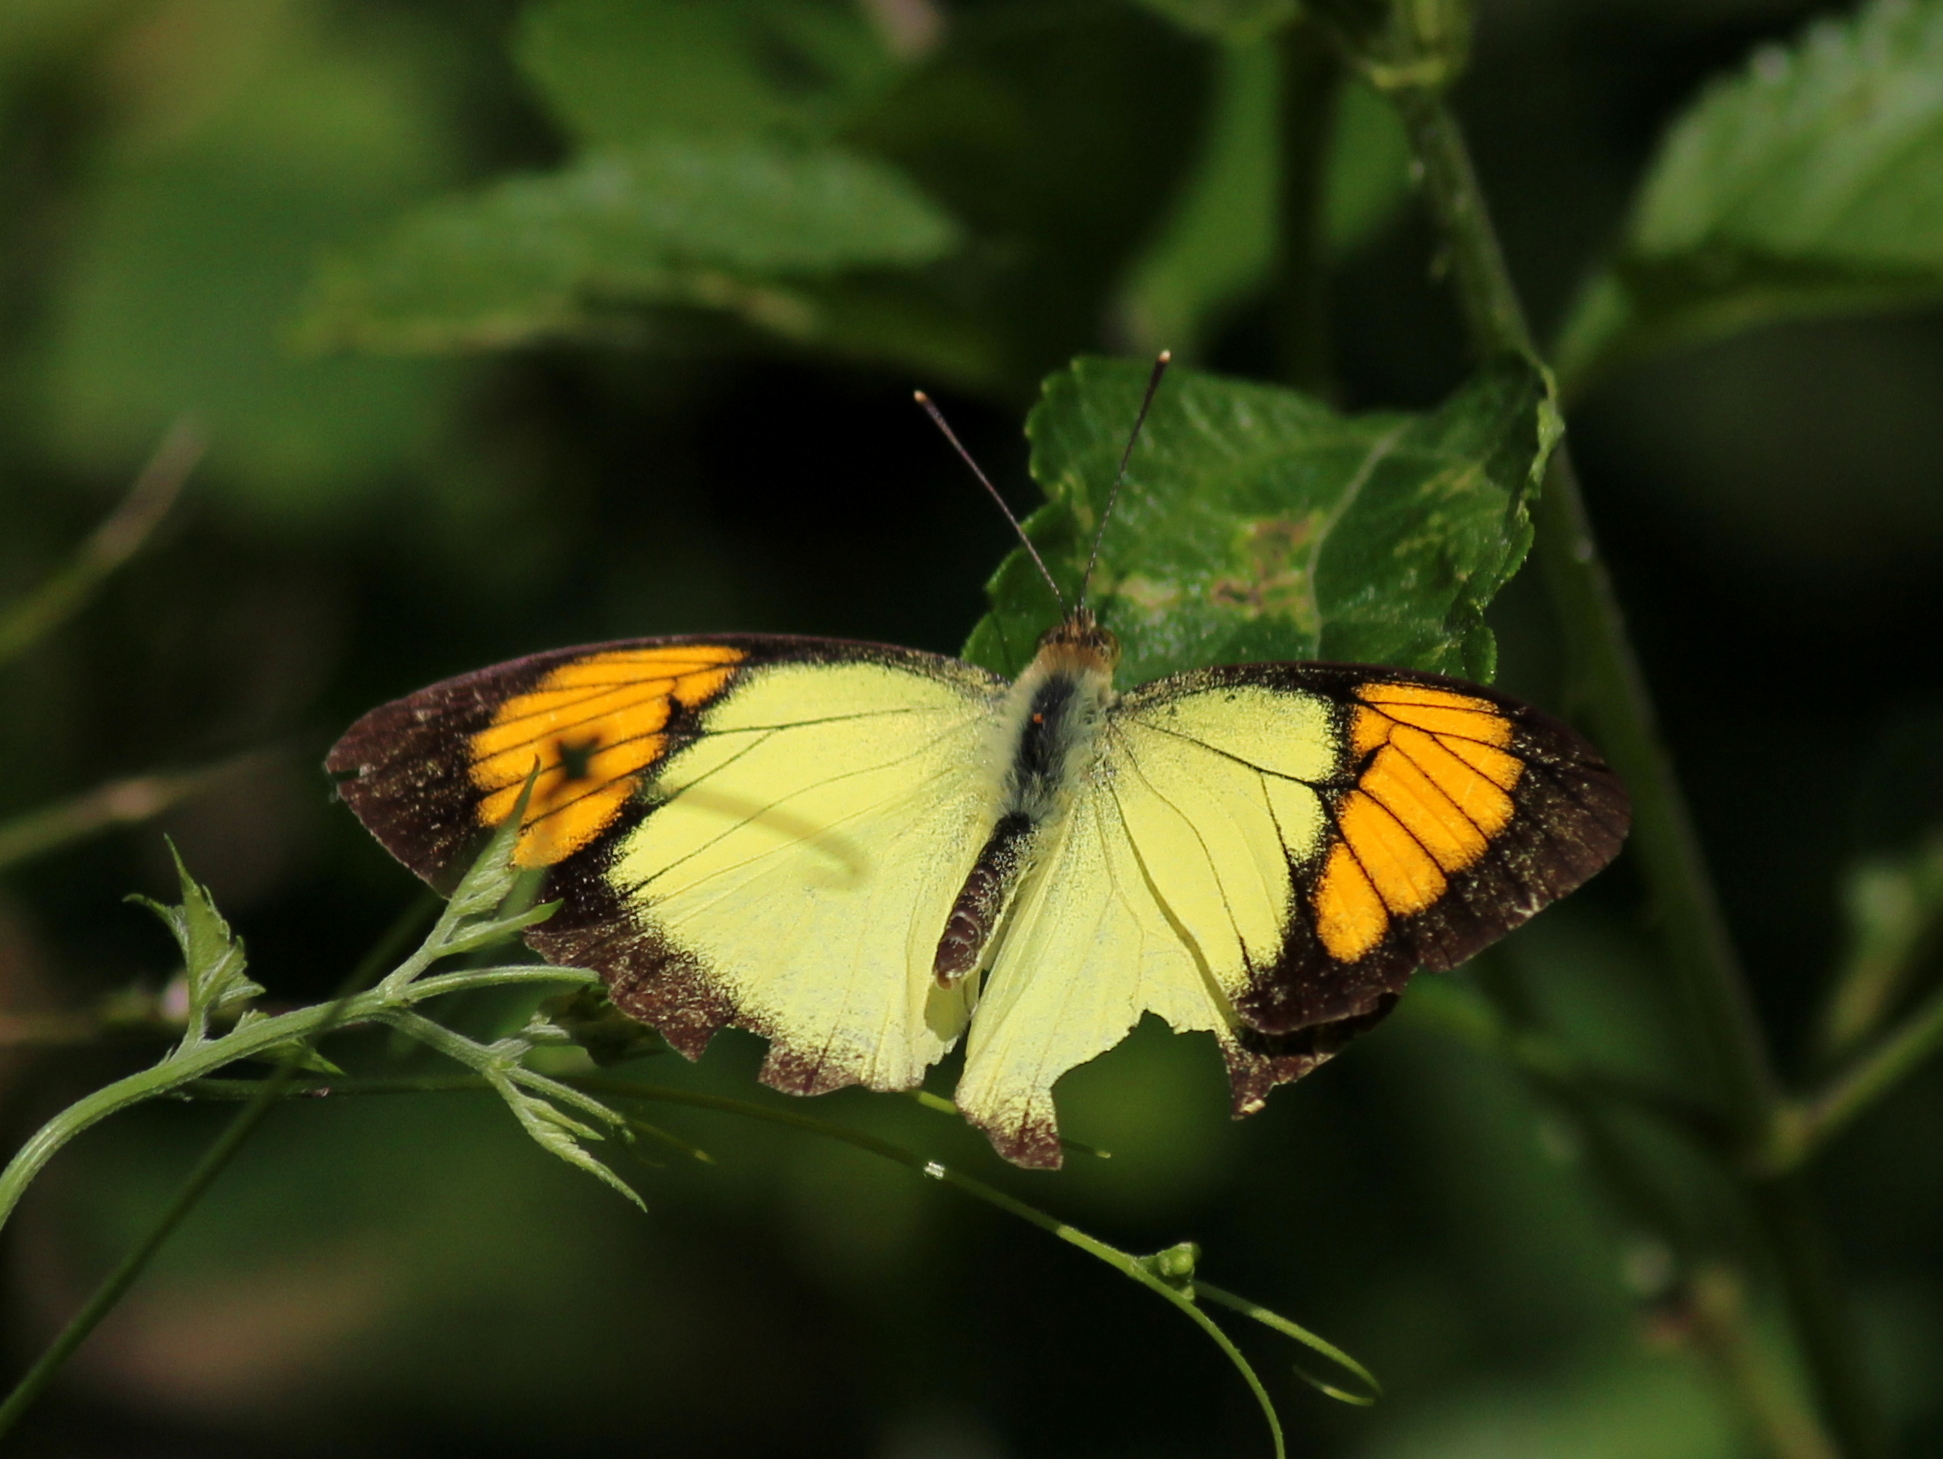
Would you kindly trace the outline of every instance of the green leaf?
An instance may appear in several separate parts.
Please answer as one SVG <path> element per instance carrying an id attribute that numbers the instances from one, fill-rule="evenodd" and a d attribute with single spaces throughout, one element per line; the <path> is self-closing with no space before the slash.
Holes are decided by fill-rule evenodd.
<path id="1" fill-rule="evenodd" d="M 953 223 L 890 167 L 831 145 L 812 146 L 743 139 L 671 140 L 590 156 L 559 173 L 511 179 L 482 193 L 421 209 L 378 245 L 329 264 L 318 281 L 304 329 L 310 342 L 404 352 L 500 348 L 551 336 L 599 333 L 648 305 L 680 305 L 725 310 L 785 335 L 812 335 L 819 324 L 815 302 L 788 284 L 858 269 L 908 266 L 939 257 L 957 242 Z"/>
<path id="2" fill-rule="evenodd" d="M 1637 201 L 1620 255 L 1586 291 L 1560 338 L 1559 369 L 1574 385 L 1642 355 L 1793 317 L 1891 307 L 1943 298 L 1943 0 L 1876 0 L 1850 19 L 1818 21 L 1793 47 L 1764 46 L 1739 75 L 1716 82 L 1666 136 Z"/>
<path id="3" fill-rule="evenodd" d="M 1434 413 L 1343 415 L 1290 390 L 1178 369 L 1169 374 L 1156 398 L 1101 546 L 1090 601 L 1123 644 L 1121 681 L 1135 683 L 1208 663 L 1324 658 L 1408 666 L 1489 679 L 1496 653 L 1482 610 L 1522 562 L 1532 537 L 1528 509 L 1559 428 L 1547 377 L 1527 360 L 1495 361 Z M 1149 370 L 1131 362 L 1084 359 L 1049 379 L 1028 424 L 1033 473 L 1049 500 L 1025 525 L 1070 601 L 1076 594 L 1092 539 Z M 1022 549 L 1008 556 L 988 585 L 993 609 L 974 630 L 964 656 L 1003 673 L 1016 674 L 1059 611 Z"/>
<path id="4" fill-rule="evenodd" d="M 190 876 L 172 843 L 170 847 L 181 887 L 182 903 L 170 906 L 139 895 L 128 899 L 151 909 L 168 928 L 183 954 L 189 1012 L 182 1047 L 186 1049 L 204 1040 L 211 1019 L 261 995 L 265 990 L 247 976 L 245 951 L 241 940 L 235 937 L 207 891 Z"/>
<path id="5" fill-rule="evenodd" d="M 487 1077 L 527 1134 L 544 1150 L 601 1181 L 642 1209 L 646 1207 L 639 1194 L 585 1147 L 585 1143 L 604 1138 L 595 1128 L 570 1116 L 554 1104 L 526 1092 L 506 1076 L 487 1073 Z M 628 1126 L 619 1116 L 612 1117 L 625 1134 Z"/>
<path id="6" fill-rule="evenodd" d="M 859 5 L 843 0 L 556 0 L 527 9 L 515 44 L 516 57 L 561 119 L 589 145 L 632 145 L 668 134 L 784 132 L 825 137 L 896 75 L 897 64 Z"/>

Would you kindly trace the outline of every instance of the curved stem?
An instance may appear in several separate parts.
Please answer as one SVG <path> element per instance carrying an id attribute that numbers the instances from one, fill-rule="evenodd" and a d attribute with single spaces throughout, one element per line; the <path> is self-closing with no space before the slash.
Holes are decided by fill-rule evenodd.
<path id="1" fill-rule="evenodd" d="M 19 601 L 0 608 L 0 665 L 24 652 L 81 607 L 106 578 L 134 556 L 169 510 L 205 449 L 201 432 L 185 418 L 172 426 L 136 478 L 124 500 L 85 541 L 68 564 Z"/>
<path id="2" fill-rule="evenodd" d="M 259 1092 L 206 1151 L 165 1210 L 34 1363 L 0 1405 L 0 1438 L 7 1434 L 73 1354 L 126 1293 L 156 1253 L 277 1102 L 278 1080 L 261 1081 Z"/>
<path id="3" fill-rule="evenodd" d="M 1915 1011 L 1815 1094 L 1787 1101 L 1776 1112 L 1763 1165 L 1769 1170 L 1780 1173 L 1799 1169 L 1836 1133 L 1891 1086 L 1914 1070 L 1943 1043 L 1943 989 L 1932 993 Z"/>
<path id="4" fill-rule="evenodd" d="M 262 1055 L 285 1044 L 314 1039 L 329 1031 L 382 1020 L 386 1015 L 429 998 L 471 988 L 521 983 L 590 981 L 593 976 L 581 970 L 527 965 L 482 968 L 428 978 L 396 991 L 385 987 L 338 1002 L 322 1003 L 253 1022 L 109 1084 L 58 1112 L 24 1143 L 0 1173 L 0 1225 L 4 1225 L 25 1190 L 56 1152 L 91 1126 L 120 1111 L 175 1090 L 232 1063 Z"/>
<path id="5" fill-rule="evenodd" d="M 310 1035 L 333 1005 L 325 1004 L 262 1020 L 107 1085 L 55 1114 L 19 1148 L 0 1175 L 0 1226 L 5 1223 L 27 1187 L 56 1152 L 88 1128 L 118 1112 L 161 1095 L 237 1060 L 254 1057 L 285 1043 Z M 350 1022 L 367 1014 L 347 1016 Z"/>
<path id="6" fill-rule="evenodd" d="M 1111 1245 L 992 1186 L 886 1140 L 791 1110 L 729 1097 L 601 1075 L 560 1076 L 558 1082 L 609 1099 L 671 1103 L 732 1114 L 824 1135 L 907 1167 L 1033 1225 L 1078 1248 L 1163 1297 L 1203 1329 L 1230 1360 L 1254 1394 L 1275 1439 L 1278 1456 L 1284 1452 L 1281 1429 L 1266 1388 L 1228 1336 L 1196 1304 L 1196 1297 L 1231 1308 L 1314 1350 L 1352 1374 L 1368 1391 L 1358 1395 L 1297 1369 L 1299 1376 L 1323 1393 L 1354 1405 L 1368 1405 L 1382 1389 L 1370 1371 L 1340 1348 L 1272 1310 L 1192 1277 L 1175 1284 L 1160 1275 L 1149 1261 Z M 440 1075 L 303 1082 L 285 1089 L 286 1097 L 488 1091 L 490 1085 L 478 1075 Z M 193 1097 L 230 1100 L 251 1098 L 258 1087 L 257 1081 L 203 1079 L 182 1091 Z"/>
<path id="7" fill-rule="evenodd" d="M 1807 1190 L 1794 1178 L 1757 1179 L 1752 1169 L 1780 1104 L 1780 1091 L 1741 968 L 1611 585 L 1595 544 L 1568 451 L 1562 444 L 1555 454 L 1536 513 L 1536 548 L 1605 751 L 1633 794 L 1635 853 L 1652 895 L 1683 992 L 1707 1044 L 1734 1140 L 1750 1168 L 1740 1171 L 1772 1252 L 1795 1334 L 1825 1416 L 1847 1459 L 1868 1459 L 1885 1451 L 1882 1427 L 1859 1365 L 1855 1343 Z M 1410 86 L 1392 92 L 1421 168 L 1428 202 L 1440 228 L 1474 348 L 1486 354 L 1508 349 L 1538 357 L 1462 134 L 1440 88 Z"/>

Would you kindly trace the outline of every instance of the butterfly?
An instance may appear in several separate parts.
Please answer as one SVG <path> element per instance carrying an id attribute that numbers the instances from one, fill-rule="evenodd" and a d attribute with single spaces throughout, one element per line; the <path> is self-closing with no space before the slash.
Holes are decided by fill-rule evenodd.
<path id="1" fill-rule="evenodd" d="M 1121 690 L 1113 680 L 1119 644 L 1080 599 L 1046 635 L 1016 680 L 937 653 L 825 638 L 735 634 L 639 639 L 537 654 L 452 679 L 371 711 L 350 728 L 326 759 L 344 800 L 389 851 L 434 886 L 446 886 L 533 784 L 512 854 L 559 909 L 525 937 L 548 960 L 599 971 L 614 1003 L 692 1059 L 726 1026 L 767 1039 L 762 1081 L 789 1093 L 912 1088 L 963 1037 L 956 1105 L 1006 1159 L 1034 1168 L 1061 1162 L 1053 1089 L 1061 1074 L 1114 1046 L 1150 1011 L 1179 1031 L 1209 1030 L 1225 1055 L 1236 1116 L 1260 1110 L 1270 1089 L 1307 1073 L 1388 1014 L 1415 969 L 1451 969 L 1599 871 L 1618 851 L 1630 822 L 1626 791 L 1589 744 L 1561 721 L 1492 689 L 1428 673 L 1343 663 L 1251 663 L 1202 668 Z"/>

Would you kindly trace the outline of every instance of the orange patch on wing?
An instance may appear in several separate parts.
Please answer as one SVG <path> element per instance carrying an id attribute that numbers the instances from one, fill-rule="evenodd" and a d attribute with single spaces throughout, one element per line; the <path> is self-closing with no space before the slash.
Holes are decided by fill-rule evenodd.
<path id="1" fill-rule="evenodd" d="M 1458 738 L 1439 739 L 1441 745 L 1501 789 L 1510 790 L 1516 785 L 1524 770 L 1524 763 L 1513 755 L 1499 749 Z"/>
<path id="2" fill-rule="evenodd" d="M 1486 839 L 1495 836 L 1510 821 L 1514 808 L 1509 789 L 1523 770 L 1522 762 L 1505 752 L 1466 741 L 1442 739 L 1421 731 L 1402 726 L 1392 740 L 1392 750 L 1406 757 Z M 1492 768 L 1509 778 L 1503 779 L 1485 772 L 1466 751 L 1491 758 Z"/>
<path id="3" fill-rule="evenodd" d="M 1446 873 L 1460 871 L 1475 863 L 1488 847 L 1487 835 L 1446 792 L 1441 784 L 1395 742 L 1380 751 L 1359 781 L 1359 788 L 1381 803 Z"/>
<path id="4" fill-rule="evenodd" d="M 1375 681 L 1358 687 L 1357 696 L 1392 721 L 1438 734 L 1459 737 L 1501 747 L 1509 744 L 1514 730 L 1510 721 L 1490 700 L 1411 683 Z M 1353 740 L 1360 725 L 1352 729 Z"/>
<path id="5" fill-rule="evenodd" d="M 1350 739 L 1353 754 L 1359 758 L 1387 743 L 1396 723 L 1379 711 L 1359 705 L 1352 714 Z"/>
<path id="6" fill-rule="evenodd" d="M 1434 859 L 1397 818 L 1377 800 L 1360 789 L 1346 795 L 1337 810 L 1341 835 L 1391 914 L 1406 915 L 1423 910 L 1443 895 L 1449 883 Z"/>
<path id="7" fill-rule="evenodd" d="M 675 705 L 694 709 L 722 690 L 746 654 L 734 647 L 703 644 L 597 653 L 560 665 L 531 689 L 502 703 L 491 724 L 471 738 L 472 780 L 484 794 L 476 811 L 481 825 L 497 826 L 510 814 L 537 761 L 539 769 L 514 854 L 515 864 L 528 868 L 553 864 L 587 845 L 609 825 L 636 788 L 639 776 L 666 751 L 665 728 Z"/>
<path id="8" fill-rule="evenodd" d="M 1527 766 L 1511 749 L 1517 728 L 1510 715 L 1487 698 L 1415 683 L 1375 680 L 1359 685 L 1348 728 L 1350 761 L 1361 769 L 1357 782 L 1337 806 L 1337 837 L 1313 892 L 1318 934 L 1326 950 L 1339 961 L 1356 961 L 1379 945 L 1392 919 L 1426 911 L 1449 893 L 1451 877 L 1474 867 L 1488 855 L 1492 841 L 1510 825 L 1517 810 L 1512 794 Z"/>
<path id="9" fill-rule="evenodd" d="M 1381 898 L 1348 848 L 1339 843 L 1331 850 L 1313 896 L 1318 937 L 1329 954 L 1340 961 L 1351 962 L 1362 957 L 1380 942 L 1389 924 L 1389 916 Z"/>

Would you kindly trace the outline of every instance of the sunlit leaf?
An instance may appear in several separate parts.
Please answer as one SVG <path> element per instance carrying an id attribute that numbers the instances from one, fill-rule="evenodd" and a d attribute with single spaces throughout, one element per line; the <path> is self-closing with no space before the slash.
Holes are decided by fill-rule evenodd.
<path id="1" fill-rule="evenodd" d="M 786 132 L 823 136 L 895 74 L 895 62 L 858 5 L 844 0 L 553 0 L 524 12 L 515 54 L 555 111 L 586 143 L 602 146 L 635 144 L 668 134 Z"/>
<path id="2" fill-rule="evenodd" d="M 1761 48 L 1741 73 L 1716 83 L 1668 134 L 1643 186 L 1619 257 L 1589 288 L 1566 327 L 1559 351 L 1561 374 L 1574 382 L 1648 353 L 1791 317 L 1897 306 L 1943 297 L 1943 0 L 1875 0 L 1851 19 L 1818 21 L 1795 45 Z"/>
<path id="3" fill-rule="evenodd" d="M 787 283 L 855 269 L 915 264 L 944 254 L 956 241 L 952 223 L 890 167 L 833 146 L 804 146 L 747 139 L 665 140 L 626 151 L 595 154 L 559 173 L 510 179 L 483 193 L 421 209 L 378 245 L 335 262 L 321 277 L 306 327 L 315 342 L 407 351 L 496 348 L 553 335 L 594 332 L 644 305 L 678 305 L 725 309 L 786 335 L 812 335 L 818 326 L 815 305 Z"/>
<path id="4" fill-rule="evenodd" d="M 1133 683 L 1206 663 L 1319 658 L 1403 665 L 1489 679 L 1496 653 L 1482 610 L 1522 562 L 1532 537 L 1527 510 L 1558 428 L 1546 380 L 1534 365 L 1512 358 L 1492 364 L 1434 413 L 1343 415 L 1293 391 L 1179 369 L 1168 375 L 1153 406 L 1103 542 L 1089 600 L 1123 642 L 1122 683 Z M 1136 363 L 1088 359 L 1051 378 L 1029 422 L 1033 473 L 1050 500 L 1028 520 L 1028 530 L 1071 601 L 1148 373 Z M 991 580 L 992 611 L 974 630 L 965 656 L 1005 673 L 1017 672 L 1059 610 L 1022 551 L 1014 551 Z"/>

